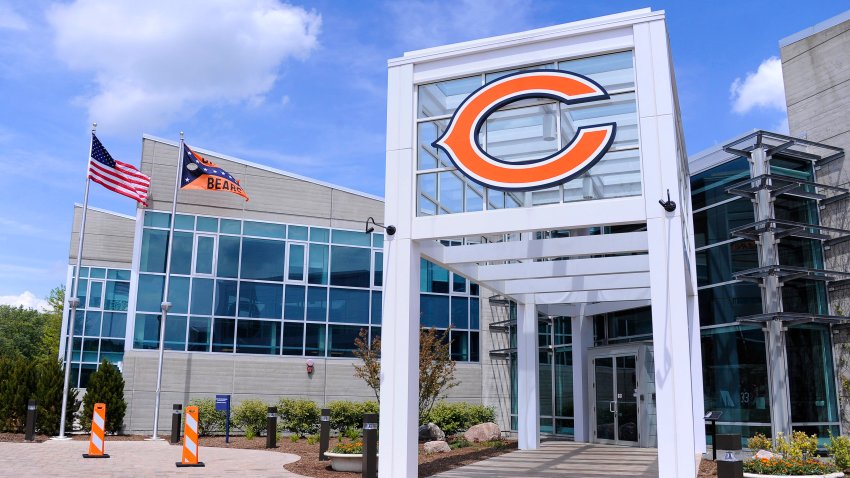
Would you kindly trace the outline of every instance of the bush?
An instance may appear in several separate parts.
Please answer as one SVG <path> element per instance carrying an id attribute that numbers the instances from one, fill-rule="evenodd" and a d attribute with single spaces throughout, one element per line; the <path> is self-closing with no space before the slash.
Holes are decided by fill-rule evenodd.
<path id="1" fill-rule="evenodd" d="M 32 397 L 34 368 L 30 360 L 25 359 L 21 356 L 0 359 L 0 429 L 9 432 L 20 432 L 24 431 L 28 401 Z"/>
<path id="2" fill-rule="evenodd" d="M 845 470 L 850 467 L 850 438 L 843 436 L 834 437 L 830 432 L 830 443 L 826 445 L 826 448 L 833 457 L 836 466 L 841 470 Z"/>
<path id="3" fill-rule="evenodd" d="M 284 398 L 279 401 L 278 406 L 279 428 L 289 431 L 296 434 L 301 437 L 311 434 L 316 433 L 319 427 L 320 411 L 319 407 L 311 400 L 305 399 L 292 399 Z"/>
<path id="4" fill-rule="evenodd" d="M 314 445 L 320 442 L 320 435 L 316 434 L 313 434 L 307 437 L 307 443 L 310 445 Z"/>
<path id="5" fill-rule="evenodd" d="M 203 399 L 194 399 L 189 402 L 189 406 L 194 406 L 198 407 L 198 432 L 200 436 L 208 436 L 213 433 L 218 432 L 223 432 L 225 427 L 226 415 L 224 411 L 215 410 L 215 400 L 211 398 L 205 398 Z"/>
<path id="6" fill-rule="evenodd" d="M 753 459 L 745 461 L 743 465 L 744 472 L 767 475 L 824 475 L 837 471 L 833 465 L 814 459 L 803 460 L 799 459 L 783 459 L 777 458 L 769 459 L 766 458 L 762 459 Z"/>
<path id="7" fill-rule="evenodd" d="M 259 400 L 246 400 L 232 409 L 232 419 L 233 425 L 245 431 L 246 436 L 261 436 L 265 430 L 267 421 L 267 410 L 268 406 L 263 402 Z"/>
<path id="8" fill-rule="evenodd" d="M 330 424 L 331 428 L 337 430 L 344 435 L 351 433 L 350 430 L 361 430 L 363 422 L 363 416 L 368 413 L 378 413 L 378 403 L 374 401 L 361 402 L 343 401 L 332 401 L 327 406 L 330 410 Z"/>
<path id="9" fill-rule="evenodd" d="M 64 380 L 64 368 L 58 360 L 45 360 L 36 366 L 36 374 L 34 396 L 38 404 L 37 421 L 36 425 L 39 432 L 46 435 L 57 435 L 59 431 Z M 72 426 L 78 390 L 69 387 L 66 411 L 65 429 L 70 431 Z"/>
<path id="10" fill-rule="evenodd" d="M 784 458 L 802 459 L 804 454 L 812 457 L 817 450 L 818 443 L 817 434 L 808 435 L 801 431 L 794 431 L 789 439 L 781 433 L 777 434 L 774 445 L 773 452 L 782 454 Z"/>
<path id="11" fill-rule="evenodd" d="M 363 454 L 363 441 L 355 441 L 348 443 L 340 443 L 334 447 L 331 451 L 332 453 L 347 454 Z"/>
<path id="12" fill-rule="evenodd" d="M 104 403 L 106 407 L 106 432 L 112 434 L 119 433 L 123 425 L 123 421 L 126 410 L 126 402 L 124 398 L 124 379 L 116 366 L 104 360 L 96 371 L 90 377 L 86 393 L 83 399 L 83 409 L 80 421 L 85 431 L 90 431 L 93 410 L 96 403 Z"/>
<path id="13" fill-rule="evenodd" d="M 451 403 L 443 401 L 435 405 L 427 417 L 427 422 L 432 422 L 438 426 L 442 431 L 448 435 L 454 434 L 458 432 L 480 423 L 493 422 L 495 418 L 495 413 L 493 408 L 478 404 L 472 404 L 464 402 L 455 402 Z"/>
<path id="14" fill-rule="evenodd" d="M 456 449 L 469 447 L 473 444 L 467 440 L 462 436 L 449 442 L 449 445 L 452 450 Z"/>
<path id="15" fill-rule="evenodd" d="M 772 450 L 772 445 L 771 440 L 764 435 L 760 433 L 756 433 L 753 437 L 748 440 L 747 444 L 748 448 L 755 451 L 760 450 Z"/>

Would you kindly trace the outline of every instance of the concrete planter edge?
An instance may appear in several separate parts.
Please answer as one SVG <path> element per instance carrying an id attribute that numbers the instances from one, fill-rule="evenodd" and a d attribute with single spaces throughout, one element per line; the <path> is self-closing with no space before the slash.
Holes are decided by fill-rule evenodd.
<path id="1" fill-rule="evenodd" d="M 745 473 L 743 474 L 744 478 L 841 478 L 845 476 L 843 472 L 837 472 L 824 475 L 767 475 L 751 473 Z"/>

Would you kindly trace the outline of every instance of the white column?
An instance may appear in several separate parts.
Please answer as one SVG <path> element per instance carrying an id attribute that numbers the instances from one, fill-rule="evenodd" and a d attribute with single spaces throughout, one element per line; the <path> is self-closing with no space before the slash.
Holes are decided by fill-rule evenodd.
<path id="1" fill-rule="evenodd" d="M 687 299 L 690 340 L 691 380 L 693 417 L 694 423 L 693 427 L 695 451 L 699 453 L 706 453 L 705 421 L 704 417 L 706 412 L 704 402 L 701 339 L 697 295 L 689 295 Z"/>
<path id="2" fill-rule="evenodd" d="M 524 304 L 518 304 L 517 345 L 518 364 L 517 368 L 518 380 L 518 430 L 519 450 L 531 450 L 539 448 L 540 423 L 539 412 L 539 394 L 538 379 L 539 367 L 538 334 L 536 306 L 534 302 L 528 302 Z"/>
<path id="3" fill-rule="evenodd" d="M 572 317 L 572 358 L 574 417 L 574 441 L 579 442 L 591 442 L 590 415 L 592 408 L 590 404 L 588 377 L 588 364 L 587 360 L 588 350 L 593 344 L 593 325 L 591 319 L 584 316 L 584 303 L 581 307 L 582 313 L 578 316 Z"/>

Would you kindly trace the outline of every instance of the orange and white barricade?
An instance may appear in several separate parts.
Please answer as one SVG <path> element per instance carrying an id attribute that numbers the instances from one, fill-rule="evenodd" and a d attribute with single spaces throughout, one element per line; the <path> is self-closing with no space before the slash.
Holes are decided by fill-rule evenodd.
<path id="1" fill-rule="evenodd" d="M 83 454 L 83 458 L 109 458 L 109 455 L 104 453 L 105 445 L 105 429 L 106 407 L 105 403 L 95 403 L 93 411 L 93 415 L 91 423 L 91 432 L 90 437 L 89 450 L 87 454 Z"/>
<path id="2" fill-rule="evenodd" d="M 184 439 L 181 462 L 176 463 L 176 467 L 201 467 L 205 466 L 203 462 L 198 461 L 199 448 L 198 435 L 198 406 L 190 406 L 186 408 L 184 428 Z"/>

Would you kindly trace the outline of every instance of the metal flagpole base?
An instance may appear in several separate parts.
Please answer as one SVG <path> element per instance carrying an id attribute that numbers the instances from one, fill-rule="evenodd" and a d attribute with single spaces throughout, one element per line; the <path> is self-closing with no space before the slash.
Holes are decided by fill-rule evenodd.
<path id="1" fill-rule="evenodd" d="M 56 436 L 54 437 L 50 437 L 49 440 L 56 441 L 68 441 L 72 440 L 72 438 L 68 436 L 64 436 L 60 437 L 61 436 Z"/>
<path id="2" fill-rule="evenodd" d="M 144 441 L 149 441 L 153 442 L 166 441 L 162 438 L 157 436 L 158 437 L 149 437 L 144 439 Z"/>
<path id="3" fill-rule="evenodd" d="M 99 455 L 82 454 L 83 457 L 86 458 L 110 458 L 110 455 L 107 454 Z"/>
<path id="4" fill-rule="evenodd" d="M 176 467 L 205 467 L 205 465 L 203 462 L 199 462 L 195 464 L 186 464 L 179 462 L 175 462 Z"/>

